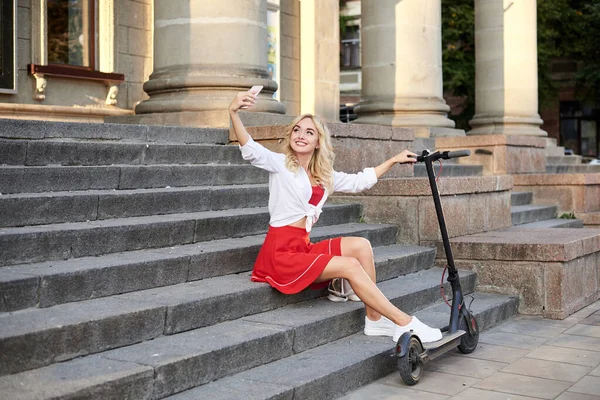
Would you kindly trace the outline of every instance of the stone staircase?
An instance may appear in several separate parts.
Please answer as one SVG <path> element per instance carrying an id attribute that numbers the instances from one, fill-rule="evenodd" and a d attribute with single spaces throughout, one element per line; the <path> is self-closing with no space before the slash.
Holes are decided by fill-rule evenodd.
<path id="1" fill-rule="evenodd" d="M 79 398 L 107 399 L 212 398 L 326 398 L 338 396 L 395 370 L 391 339 L 362 335 L 364 311 L 361 303 L 333 303 L 323 299 L 324 291 L 305 291 L 296 295 L 284 296 L 265 284 L 251 283 L 248 277 L 268 224 L 266 173 L 242 162 L 236 146 L 226 146 L 228 130 L 108 124 L 83 124 L 0 120 L 0 394 L 7 399 L 56 399 Z M 328 204 L 312 235 L 313 240 L 349 235 L 367 237 L 373 244 L 380 288 L 397 306 L 436 326 L 446 325 L 449 311 L 438 295 L 442 270 L 434 267 L 435 249 L 396 244 L 397 226 L 361 223 L 360 204 Z M 509 296 L 477 293 L 473 308 L 482 330 L 516 314 L 517 300 Z M 477 274 L 465 270 L 461 277 L 465 293 L 475 292 Z"/>
<path id="2" fill-rule="evenodd" d="M 583 221 L 580 219 L 558 218 L 557 211 L 557 206 L 537 205 L 532 205 L 533 194 L 530 192 L 511 192 L 511 216 L 513 226 L 518 226 L 525 229 L 546 228 L 579 228 L 583 227 Z"/>

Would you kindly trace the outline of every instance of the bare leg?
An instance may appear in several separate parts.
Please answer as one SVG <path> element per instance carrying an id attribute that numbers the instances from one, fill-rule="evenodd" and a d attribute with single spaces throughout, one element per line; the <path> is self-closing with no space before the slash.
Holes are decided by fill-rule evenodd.
<path id="1" fill-rule="evenodd" d="M 322 282 L 330 280 L 334 278 L 347 278 L 355 292 L 367 306 L 376 312 L 385 316 L 396 324 L 402 326 L 410 324 L 412 317 L 406 314 L 393 305 L 377 287 L 358 260 L 353 257 L 334 256 L 327 265 L 319 277 L 315 282 Z"/>
<path id="2" fill-rule="evenodd" d="M 341 240 L 341 255 L 347 257 L 352 257 L 358 260 L 358 261 L 373 283 L 376 283 L 376 271 L 375 269 L 373 251 L 370 243 L 367 239 L 360 237 L 343 237 Z M 366 305 L 366 315 L 370 320 L 375 321 L 380 318 L 381 314 L 370 307 Z"/>

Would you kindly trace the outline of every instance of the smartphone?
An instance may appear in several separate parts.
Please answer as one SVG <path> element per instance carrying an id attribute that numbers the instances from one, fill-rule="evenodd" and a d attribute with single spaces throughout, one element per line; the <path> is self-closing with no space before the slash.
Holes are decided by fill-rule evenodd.
<path id="1" fill-rule="evenodd" d="M 263 86 L 261 85 L 254 85 L 256 86 L 252 86 L 249 91 L 254 94 L 255 97 L 257 97 L 260 92 L 263 88 Z"/>

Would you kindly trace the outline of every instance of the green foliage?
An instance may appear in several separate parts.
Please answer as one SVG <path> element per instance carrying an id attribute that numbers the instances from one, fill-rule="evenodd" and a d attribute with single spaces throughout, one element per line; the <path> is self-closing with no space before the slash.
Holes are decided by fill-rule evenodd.
<path id="1" fill-rule="evenodd" d="M 557 84 L 553 79 L 550 68 L 552 59 L 562 58 L 574 61 L 579 67 L 576 77 L 576 86 L 578 98 L 583 101 L 600 102 L 600 0 L 537 0 L 538 56 L 538 94 L 540 106 L 545 106 L 555 101 L 557 97 Z M 450 115 L 456 122 L 457 128 L 469 129 L 468 122 L 474 116 L 475 83 L 474 6 L 473 0 L 442 0 L 442 49 L 444 93 L 463 98 L 462 111 L 459 115 Z"/>
<path id="2" fill-rule="evenodd" d="M 458 115 L 450 115 L 455 121 L 458 129 L 469 129 L 468 122 L 473 117 L 474 111 L 475 87 L 475 66 L 474 11 L 473 0 L 442 0 L 442 61 L 444 88 L 444 92 L 463 99 L 459 107 L 463 111 Z"/>
<path id="3" fill-rule="evenodd" d="M 576 54 L 581 61 L 581 67 L 578 72 L 576 79 L 577 85 L 577 93 L 582 100 L 587 102 L 600 103 L 600 0 L 585 1 L 580 10 L 576 10 L 576 14 L 581 21 L 579 24 L 580 28 L 578 32 L 580 35 L 576 49 L 580 54 Z"/>
<path id="4" fill-rule="evenodd" d="M 537 32 L 538 54 L 538 99 L 541 107 L 548 105 L 556 100 L 558 87 L 551 75 L 551 60 L 556 58 L 571 59 L 577 59 L 582 50 L 580 40 L 582 33 L 581 19 L 576 10 L 572 6 L 573 0 L 537 0 Z"/>
<path id="5" fill-rule="evenodd" d="M 573 212 L 569 212 L 571 213 L 564 213 L 558 217 L 561 219 L 576 219 L 576 217 Z"/>

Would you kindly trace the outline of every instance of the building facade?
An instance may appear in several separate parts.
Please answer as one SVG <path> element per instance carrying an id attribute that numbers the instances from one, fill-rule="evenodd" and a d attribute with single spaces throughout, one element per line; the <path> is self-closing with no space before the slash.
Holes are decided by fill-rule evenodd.
<path id="1" fill-rule="evenodd" d="M 3 37 L 2 55 L 12 55 L 14 63 L 4 63 L 4 69 L 12 71 L 14 85 L 6 78 L 0 93 L 0 117 L 16 118 L 97 121 L 114 121 L 211 127 L 228 127 L 227 105 L 235 93 L 256 84 L 264 86 L 257 112 L 273 116 L 312 112 L 331 122 L 339 119 L 340 89 L 360 87 L 360 98 L 356 98 L 357 123 L 425 128 L 418 134 L 424 136 L 452 136 L 464 134 L 455 130 L 442 92 L 441 45 L 441 0 L 372 0 L 360 2 L 360 23 L 340 34 L 340 1 L 326 0 L 120 0 L 14 0 L 3 3 L 2 29 L 11 33 Z M 545 136 L 537 108 L 535 0 L 517 0 L 505 11 L 502 0 L 476 0 L 477 70 L 476 113 L 470 134 L 493 134 Z M 358 66 L 361 72 L 358 82 L 350 69 Z M 340 46 L 354 48 L 350 51 L 340 51 Z"/>

